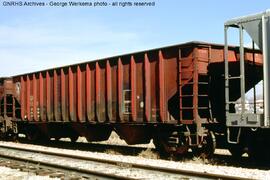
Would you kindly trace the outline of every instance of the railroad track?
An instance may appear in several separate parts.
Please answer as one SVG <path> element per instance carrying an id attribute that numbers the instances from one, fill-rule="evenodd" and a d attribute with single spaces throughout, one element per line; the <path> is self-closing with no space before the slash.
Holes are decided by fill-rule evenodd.
<path id="1" fill-rule="evenodd" d="M 206 172 L 202 172 L 186 170 L 174 169 L 156 166 L 151 166 L 137 163 L 123 162 L 119 160 L 109 160 L 100 158 L 92 157 L 87 157 L 79 155 L 75 155 L 63 153 L 25 148 L 18 147 L 12 146 L 0 145 L 0 158 L 7 160 L 5 161 L 0 161 L 1 166 L 1 162 L 14 161 L 18 163 L 26 163 L 32 169 L 37 166 L 43 171 L 47 169 L 51 170 L 52 172 L 45 173 L 45 175 L 57 174 L 57 173 L 62 175 L 62 178 L 67 173 L 71 173 L 76 176 L 82 178 L 90 178 L 92 177 L 106 179 L 152 179 L 155 177 L 164 177 L 167 179 L 181 179 L 185 178 L 194 179 L 247 179 L 245 178 L 216 174 Z M 20 167 L 21 165 L 16 164 L 15 167 Z M 23 170 L 27 167 L 23 166 Z"/>

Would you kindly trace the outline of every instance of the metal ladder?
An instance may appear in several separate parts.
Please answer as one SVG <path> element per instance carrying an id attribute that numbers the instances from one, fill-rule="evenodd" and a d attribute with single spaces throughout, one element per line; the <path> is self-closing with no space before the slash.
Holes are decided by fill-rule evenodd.
<path id="1" fill-rule="evenodd" d="M 204 115 L 202 114 L 207 114 L 207 116 L 202 118 L 212 119 L 211 107 L 208 94 L 209 92 L 209 87 L 208 77 L 206 73 L 204 78 L 199 77 L 198 64 L 201 63 L 205 63 L 209 64 L 211 57 L 211 46 L 203 46 L 199 48 L 208 48 L 208 57 L 206 60 L 201 57 L 197 56 L 198 47 L 194 48 L 193 52 L 192 57 L 183 57 L 181 48 L 179 51 L 179 89 L 180 111 L 180 122 L 183 124 L 192 124 L 195 122 L 199 124 L 201 120 L 199 114 Z"/>

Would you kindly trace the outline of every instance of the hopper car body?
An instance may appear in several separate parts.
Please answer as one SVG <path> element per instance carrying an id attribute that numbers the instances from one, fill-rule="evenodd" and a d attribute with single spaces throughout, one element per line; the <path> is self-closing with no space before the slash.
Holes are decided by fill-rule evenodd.
<path id="1" fill-rule="evenodd" d="M 89 141 L 107 140 L 113 130 L 129 144 L 149 143 L 152 138 L 156 146 L 162 151 L 178 153 L 184 153 L 190 148 L 204 149 L 207 145 L 207 151 L 212 152 L 216 146 L 216 134 L 226 134 L 224 83 L 224 46 L 200 42 L 190 42 L 188 43 L 118 56 L 62 67 L 14 76 L 3 80 L 1 86 L 1 118 L 3 122 L 3 133 L 7 132 L 22 133 L 32 140 L 40 138 L 56 138 L 69 137 L 75 141 L 78 136 L 84 136 Z M 247 82 L 247 91 L 261 80 L 262 55 L 259 51 L 247 49 L 245 52 L 246 76 L 253 76 L 255 71 L 257 75 L 252 81 Z M 234 73 L 239 73 L 239 52 L 237 47 L 229 47 L 229 66 L 235 69 Z M 237 85 L 231 96 L 235 99 L 240 97 Z"/>

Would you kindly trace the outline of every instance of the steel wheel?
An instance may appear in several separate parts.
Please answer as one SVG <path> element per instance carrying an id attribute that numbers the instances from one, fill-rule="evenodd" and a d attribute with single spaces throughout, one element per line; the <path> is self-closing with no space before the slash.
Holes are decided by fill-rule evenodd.
<path id="1" fill-rule="evenodd" d="M 187 153 L 189 148 L 187 139 L 183 138 L 180 140 L 179 144 L 173 144 L 168 143 L 169 137 L 157 137 L 159 138 L 154 138 L 153 142 L 157 150 L 160 154 L 161 155 L 178 155 L 183 155 Z"/>
<path id="2" fill-rule="evenodd" d="M 202 147 L 196 147 L 192 148 L 193 155 L 198 157 L 205 158 L 211 158 L 213 156 L 216 146 L 216 141 L 214 133 L 211 131 L 209 131 L 207 135 L 203 140 L 201 146 Z"/>

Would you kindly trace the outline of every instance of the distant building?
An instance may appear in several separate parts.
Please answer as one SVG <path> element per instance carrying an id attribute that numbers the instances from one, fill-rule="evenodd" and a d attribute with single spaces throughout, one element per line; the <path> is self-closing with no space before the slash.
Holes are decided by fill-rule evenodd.
<path id="1" fill-rule="evenodd" d="M 254 113 L 255 112 L 254 109 L 256 110 L 256 113 L 263 113 L 263 100 L 261 99 L 257 99 L 255 105 L 253 101 L 245 101 L 245 112 L 252 113 Z M 236 104 L 235 105 L 235 112 L 237 113 L 241 113 L 242 109 L 242 106 L 240 100 L 237 100 Z"/>

